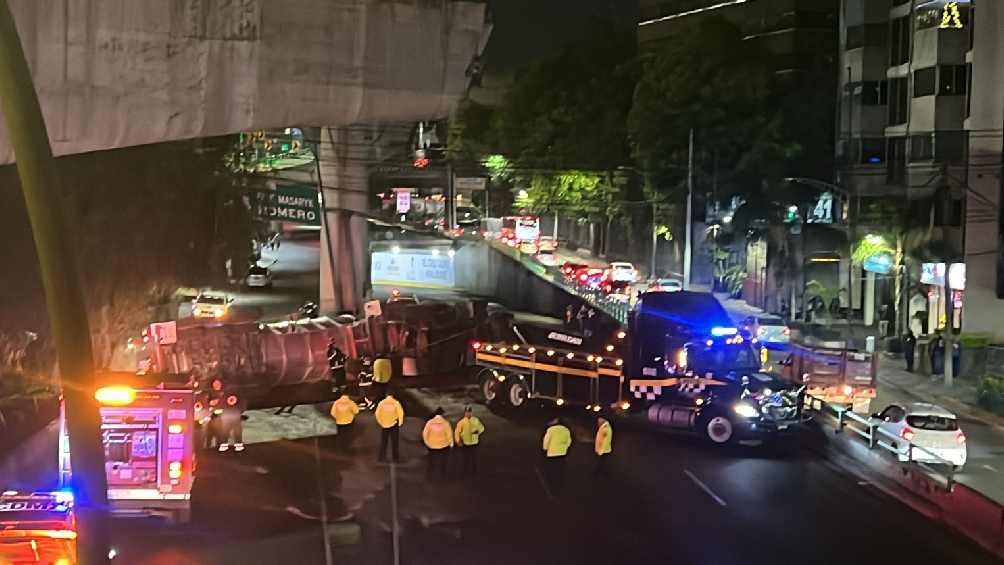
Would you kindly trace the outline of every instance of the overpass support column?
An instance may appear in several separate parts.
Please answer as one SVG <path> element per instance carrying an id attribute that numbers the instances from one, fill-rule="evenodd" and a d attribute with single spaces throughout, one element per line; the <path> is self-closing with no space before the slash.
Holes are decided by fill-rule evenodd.
<path id="1" fill-rule="evenodd" d="M 373 129 L 367 126 L 321 127 L 318 149 L 319 174 L 326 210 L 322 216 L 320 276 L 320 308 L 323 313 L 336 313 L 344 311 L 356 311 L 363 299 L 364 285 L 368 275 L 368 231 L 365 215 L 369 212 L 368 169 L 373 139 Z"/>

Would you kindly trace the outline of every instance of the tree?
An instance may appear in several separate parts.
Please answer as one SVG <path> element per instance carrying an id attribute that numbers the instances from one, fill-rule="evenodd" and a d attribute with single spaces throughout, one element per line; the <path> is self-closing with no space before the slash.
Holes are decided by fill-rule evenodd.
<path id="1" fill-rule="evenodd" d="M 832 175 L 832 103 L 832 79 L 821 76 L 832 71 L 828 64 L 808 70 L 809 75 L 795 82 L 779 75 L 761 42 L 746 40 L 740 29 L 721 18 L 709 17 L 666 43 L 659 51 L 646 55 L 628 121 L 633 154 L 651 190 L 680 195 L 685 184 L 689 131 L 695 130 L 695 177 L 700 186 L 722 202 L 738 194 L 748 201 L 787 205 L 789 195 L 780 192 L 789 188 L 781 179 L 794 176 L 825 177 Z M 776 209 L 760 209 L 763 219 L 774 217 Z"/>
<path id="2" fill-rule="evenodd" d="M 627 140 L 626 117 L 631 104 L 637 69 L 635 58 L 636 43 L 633 35 L 602 29 L 588 39 L 569 46 L 518 74 L 499 107 L 492 109 L 466 100 L 451 119 L 449 153 L 455 164 L 474 162 L 483 163 L 489 155 L 503 156 L 507 164 L 505 179 L 527 192 L 517 204 L 538 212 L 558 211 L 610 221 L 618 213 L 617 203 L 625 197 L 625 167 L 632 161 Z"/>

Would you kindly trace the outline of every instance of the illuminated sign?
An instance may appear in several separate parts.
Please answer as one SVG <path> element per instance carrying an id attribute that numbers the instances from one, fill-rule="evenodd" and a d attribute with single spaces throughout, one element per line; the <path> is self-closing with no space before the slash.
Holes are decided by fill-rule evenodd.
<path id="1" fill-rule="evenodd" d="M 945 275 L 946 267 L 945 263 L 923 263 L 920 281 L 921 283 L 942 286 L 945 284 Z"/>
<path id="2" fill-rule="evenodd" d="M 958 2 L 948 2 L 943 8 L 941 21 L 938 27 L 941 29 L 962 29 L 963 25 L 959 8 Z"/>
<path id="3" fill-rule="evenodd" d="M 371 280 L 373 285 L 404 286 L 416 286 L 430 288 L 453 288 L 455 274 L 453 258 L 449 256 L 431 255 L 424 253 L 413 253 L 402 251 L 397 253 L 389 252 L 374 252 L 371 256 Z"/>
<path id="4" fill-rule="evenodd" d="M 966 267 L 965 263 L 952 263 L 948 269 L 948 287 L 954 290 L 964 290 L 966 283 Z"/>
<path id="5" fill-rule="evenodd" d="M 884 252 L 869 256 L 863 263 L 862 266 L 863 271 L 884 275 L 889 273 L 892 269 L 893 258 L 891 254 Z"/>
<path id="6" fill-rule="evenodd" d="M 65 505 L 52 501 L 40 501 L 27 500 L 23 501 L 16 501 L 0 503 L 0 512 L 23 512 L 27 511 L 42 512 L 68 512 L 69 508 Z"/>
<path id="7" fill-rule="evenodd" d="M 411 208 L 411 189 L 396 189 L 396 210 L 398 214 L 406 214 Z"/>
<path id="8" fill-rule="evenodd" d="M 581 345 L 583 341 L 580 337 L 564 334 L 557 332 L 550 332 L 547 337 L 551 340 L 565 343 L 573 345 Z"/>

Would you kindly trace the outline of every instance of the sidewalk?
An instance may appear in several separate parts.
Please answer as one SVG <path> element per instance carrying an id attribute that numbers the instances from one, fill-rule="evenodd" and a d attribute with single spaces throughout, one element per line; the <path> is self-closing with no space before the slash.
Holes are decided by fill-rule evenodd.
<path id="1" fill-rule="evenodd" d="M 872 412 L 878 412 L 890 403 L 928 402 L 940 405 L 956 414 L 967 437 L 968 459 L 964 469 L 956 475 L 957 481 L 1004 505 L 1004 418 L 988 412 L 977 406 L 975 381 L 965 379 L 956 379 L 953 387 L 945 388 L 941 377 L 934 378 L 905 371 L 905 363 L 901 360 L 882 356 L 877 381 L 877 397 L 872 403 Z"/>

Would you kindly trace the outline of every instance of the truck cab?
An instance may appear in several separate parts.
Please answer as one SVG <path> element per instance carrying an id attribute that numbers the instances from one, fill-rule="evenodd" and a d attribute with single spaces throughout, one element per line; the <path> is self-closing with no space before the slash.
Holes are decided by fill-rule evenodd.
<path id="1" fill-rule="evenodd" d="M 700 433 L 713 443 L 723 444 L 746 439 L 757 440 L 790 433 L 798 428 L 801 421 L 799 396 L 802 391 L 761 372 L 758 344 L 755 339 L 742 335 L 714 297 L 705 293 L 681 292 L 643 295 L 632 323 L 632 344 L 633 360 L 628 385 L 637 405 L 642 407 L 649 422 L 659 427 Z"/>

